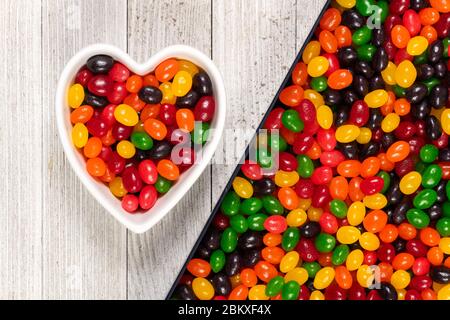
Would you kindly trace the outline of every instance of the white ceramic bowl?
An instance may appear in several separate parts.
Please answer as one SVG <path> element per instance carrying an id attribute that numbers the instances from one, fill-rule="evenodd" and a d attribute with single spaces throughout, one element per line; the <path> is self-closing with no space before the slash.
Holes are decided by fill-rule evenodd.
<path id="1" fill-rule="evenodd" d="M 157 53 L 144 64 L 138 64 L 119 48 L 104 44 L 96 44 L 83 49 L 70 60 L 63 71 L 57 87 L 56 98 L 56 114 L 59 136 L 64 148 L 67 157 L 73 169 L 88 190 L 106 210 L 130 230 L 136 233 L 142 233 L 148 230 L 160 220 L 175 206 L 191 187 L 204 170 L 210 161 L 220 141 L 224 126 L 226 111 L 226 99 L 223 81 L 219 71 L 212 61 L 205 55 L 192 47 L 181 45 L 177 45 L 165 48 Z M 179 58 L 191 61 L 203 69 L 209 76 L 212 82 L 216 106 L 214 118 L 211 123 L 212 136 L 202 149 L 202 159 L 181 175 L 179 180 L 175 183 L 168 193 L 158 199 L 154 207 L 143 214 L 129 214 L 122 209 L 120 201 L 112 195 L 107 186 L 91 177 L 85 167 L 85 160 L 79 150 L 74 147 L 71 140 L 72 125 L 70 121 L 70 108 L 67 101 L 67 94 L 69 87 L 73 84 L 76 74 L 89 58 L 98 54 L 105 54 L 124 64 L 133 72 L 140 75 L 144 75 L 153 71 L 159 63 L 169 58 Z"/>

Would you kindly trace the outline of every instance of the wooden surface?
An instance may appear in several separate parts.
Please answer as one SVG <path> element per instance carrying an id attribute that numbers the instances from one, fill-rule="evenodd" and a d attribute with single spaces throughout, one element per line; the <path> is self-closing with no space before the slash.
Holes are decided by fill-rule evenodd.
<path id="1" fill-rule="evenodd" d="M 170 288 L 228 179 L 246 146 L 237 137 L 251 137 L 326 0 L 38 0 L 0 0 L 0 95 L 3 103 L 0 109 L 0 149 L 2 153 L 0 160 L 0 226 L 0 299 L 163 299 Z M 58 78 L 66 62 L 80 49 L 96 42 L 111 43 L 125 50 L 138 61 L 143 61 L 165 46 L 178 43 L 194 46 L 212 57 L 224 76 L 228 96 L 227 134 L 215 157 L 214 164 L 209 167 L 187 195 L 159 224 L 143 235 L 132 234 L 111 217 L 82 186 L 68 164 L 57 136 L 54 109 L 54 94 Z"/>

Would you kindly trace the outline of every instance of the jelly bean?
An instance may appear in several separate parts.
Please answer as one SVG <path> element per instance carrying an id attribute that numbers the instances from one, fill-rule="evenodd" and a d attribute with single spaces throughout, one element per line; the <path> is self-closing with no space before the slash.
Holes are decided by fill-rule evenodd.
<path id="1" fill-rule="evenodd" d="M 68 103 L 71 108 L 75 109 L 81 106 L 85 98 L 84 87 L 80 84 L 74 84 L 69 88 L 68 97 Z"/>
<path id="2" fill-rule="evenodd" d="M 408 195 L 412 194 L 417 191 L 422 181 L 422 177 L 418 172 L 414 171 L 412 171 L 403 176 L 400 182 L 400 189 L 402 193 Z"/>
<path id="3" fill-rule="evenodd" d="M 157 165 L 157 170 L 160 175 L 165 178 L 171 181 L 174 181 L 178 179 L 180 174 L 178 168 L 173 162 L 169 160 L 164 159 L 160 161 L 159 161 Z"/>
<path id="4" fill-rule="evenodd" d="M 404 88 L 408 88 L 413 84 L 416 79 L 417 75 L 417 72 L 413 64 L 408 60 L 404 60 L 398 65 L 396 70 L 395 73 L 395 78 L 396 82 L 400 87 Z"/>
<path id="5" fill-rule="evenodd" d="M 388 100 L 388 94 L 385 90 L 379 89 L 377 89 L 367 94 L 364 98 L 365 103 L 370 107 L 368 108 L 378 108 L 384 105 Z"/>
<path id="6" fill-rule="evenodd" d="M 184 96 L 191 90 L 192 86 L 192 76 L 186 71 L 179 71 L 175 76 L 172 83 L 172 92 L 173 92 L 175 96 L 180 97 Z"/>
<path id="7" fill-rule="evenodd" d="M 321 290 L 326 288 L 331 284 L 335 277 L 335 271 L 333 268 L 329 267 L 324 267 L 316 273 L 314 280 L 314 286 L 317 290 Z"/>
<path id="8" fill-rule="evenodd" d="M 388 148 L 388 149 L 386 153 L 387 159 L 390 161 L 395 163 L 403 160 L 408 156 L 410 151 L 410 147 L 409 144 L 403 141 L 399 141 L 394 143 Z"/>
<path id="9" fill-rule="evenodd" d="M 321 56 L 317 56 L 313 58 L 312 58 L 310 62 L 308 63 L 307 70 L 308 74 L 312 77 L 319 77 L 326 73 L 329 67 L 329 63 L 327 59 L 325 57 Z"/>
<path id="10" fill-rule="evenodd" d="M 72 131 L 71 135 L 73 144 L 78 148 L 82 148 L 87 144 L 89 137 L 89 135 L 88 130 L 84 124 L 80 123 L 76 123 L 73 128 Z"/>
<path id="11" fill-rule="evenodd" d="M 309 64 L 313 58 L 319 56 L 321 47 L 319 42 L 313 40 L 308 43 L 303 51 L 302 58 L 302 59 L 305 64 Z"/>
<path id="12" fill-rule="evenodd" d="M 204 278 L 195 278 L 192 282 L 192 288 L 195 295 L 198 299 L 203 300 L 210 300 L 213 298 L 214 294 L 214 288 L 212 284 L 207 280 Z"/>

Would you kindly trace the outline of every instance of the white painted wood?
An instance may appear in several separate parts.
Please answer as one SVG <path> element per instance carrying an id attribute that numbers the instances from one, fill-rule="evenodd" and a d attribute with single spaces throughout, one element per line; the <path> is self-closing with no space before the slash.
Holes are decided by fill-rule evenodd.
<path id="1" fill-rule="evenodd" d="M 38 106 L 42 109 L 44 130 L 42 145 L 44 154 L 43 173 L 44 198 L 43 215 L 43 297 L 53 299 L 126 299 L 126 230 L 96 202 L 82 186 L 66 159 L 57 136 L 54 108 L 54 94 L 58 78 L 65 64 L 78 50 L 92 43 L 101 42 L 111 43 L 125 49 L 127 44 L 127 0 L 101 0 L 65 1 L 44 0 L 43 5 L 43 31 L 42 35 L 43 65 L 42 85 L 43 89 L 43 103 Z"/>
<path id="2" fill-rule="evenodd" d="M 0 242 L 0 299 L 163 299 L 167 293 L 204 225 L 216 201 L 246 146 L 245 140 L 236 140 L 245 134 L 250 139 L 326 0 L 63 0 L 0 0 L 0 69 L 0 96 L 6 101 L 0 111 L 0 148 L 5 153 L 0 159 L 1 180 Z M 143 235 L 131 234 L 110 216 L 84 189 L 67 162 L 57 136 L 54 112 L 54 96 L 57 80 L 66 62 L 82 47 L 97 42 L 111 43 L 128 50 L 133 58 L 142 61 L 165 46 L 178 43 L 191 45 L 211 56 L 223 74 L 228 96 L 227 135 L 211 167 L 203 175 L 175 209 L 152 230 Z M 232 161 L 223 166 L 223 156 Z"/>
<path id="3" fill-rule="evenodd" d="M 41 297 L 42 274 L 41 265 L 42 245 L 41 241 L 42 203 L 42 138 L 42 113 L 40 80 L 41 72 L 40 27 L 41 19 L 40 0 L 2 0 L 0 7 L 0 71 L 0 96 L 2 100 L 0 111 L 2 122 L 0 126 L 0 149 L 2 153 L 0 160 L 0 170 L 2 177 L 0 181 L 0 227 L 0 299 L 36 299 Z"/>
<path id="4" fill-rule="evenodd" d="M 211 210 L 210 191 L 211 177 L 209 167 L 182 200 L 165 218 L 149 231 L 143 235 L 137 235 L 129 233 L 128 252 L 128 295 L 130 299 L 164 299 L 203 226 Z M 162 48 L 175 43 L 190 45 L 202 51 L 209 56 L 211 51 L 211 5 L 210 0 L 187 1 L 183 0 L 155 0 L 149 1 L 129 0 L 129 54 L 139 61 L 144 61 L 151 55 Z"/>

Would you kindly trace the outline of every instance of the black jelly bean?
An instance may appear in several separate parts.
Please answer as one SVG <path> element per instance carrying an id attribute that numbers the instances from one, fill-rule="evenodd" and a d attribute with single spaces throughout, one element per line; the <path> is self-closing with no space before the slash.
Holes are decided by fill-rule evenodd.
<path id="1" fill-rule="evenodd" d="M 378 289 L 378 293 L 383 300 L 398 300 L 398 295 L 396 290 L 393 286 L 392 284 L 383 282 L 381 283 L 380 284 L 380 288 Z"/>
<path id="2" fill-rule="evenodd" d="M 323 96 L 326 104 L 330 106 L 335 106 L 341 104 L 342 100 L 342 96 L 340 92 L 336 90 L 329 89 L 324 92 Z"/>
<path id="3" fill-rule="evenodd" d="M 231 283 L 229 279 L 226 274 L 221 273 L 217 273 L 219 274 L 216 274 L 212 277 L 211 282 L 214 288 L 217 295 L 226 296 L 227 296 L 231 293 L 232 287 Z"/>
<path id="4" fill-rule="evenodd" d="M 369 118 L 367 125 L 368 128 L 372 130 L 373 130 L 380 126 L 383 119 L 383 115 L 382 115 L 380 110 L 377 107 L 376 109 L 372 108 L 370 111 Z"/>
<path id="5" fill-rule="evenodd" d="M 359 153 L 358 146 L 356 142 L 351 142 L 353 143 L 338 143 L 337 145 L 337 149 L 341 151 L 347 159 L 353 160 L 357 160 L 359 157 Z"/>
<path id="6" fill-rule="evenodd" d="M 192 290 L 189 286 L 185 285 L 181 285 L 177 287 L 176 295 L 182 300 L 196 300 L 196 298 Z"/>
<path id="7" fill-rule="evenodd" d="M 193 81 L 193 88 L 196 92 L 202 96 L 208 96 L 213 94 L 211 93 L 213 93 L 211 80 L 206 72 L 201 71 L 194 76 Z"/>
<path id="8" fill-rule="evenodd" d="M 416 11 L 420 11 L 418 10 L 425 8 L 429 5 L 427 0 L 410 0 L 410 8 Z"/>
<path id="9" fill-rule="evenodd" d="M 114 60 L 111 56 L 105 55 L 97 55 L 90 58 L 89 59 L 86 64 L 88 69 L 95 74 L 105 74 L 109 72 L 113 66 L 114 64 Z"/>
<path id="10" fill-rule="evenodd" d="M 138 94 L 139 98 L 143 101 L 148 104 L 157 104 L 161 102 L 163 96 L 161 90 L 158 88 L 151 86 L 146 86 L 142 87 Z"/>
<path id="11" fill-rule="evenodd" d="M 335 126 L 340 126 L 346 123 L 349 117 L 349 111 L 347 106 L 342 105 L 337 107 L 334 113 L 335 118 L 334 123 L 337 125 Z"/>
<path id="12" fill-rule="evenodd" d="M 399 238 L 397 238 L 392 244 L 394 247 L 396 252 L 401 252 L 405 250 L 406 246 L 406 240 Z"/>
<path id="13" fill-rule="evenodd" d="M 89 105 L 95 108 L 102 108 L 106 107 L 109 103 L 109 102 L 106 97 L 103 97 L 97 96 L 89 92 L 86 92 L 85 95 L 84 105 Z"/>
<path id="14" fill-rule="evenodd" d="M 428 58 L 431 63 L 436 63 L 443 57 L 444 47 L 443 43 L 440 39 L 436 40 L 429 46 L 428 53 Z"/>
<path id="15" fill-rule="evenodd" d="M 441 218 L 443 213 L 442 210 L 441 204 L 438 203 L 433 205 L 427 210 L 428 216 L 429 216 L 431 221 L 435 221 Z"/>
<path id="16" fill-rule="evenodd" d="M 358 96 L 354 91 L 348 90 L 346 91 L 345 91 L 343 95 L 344 95 L 344 103 L 348 105 L 352 105 L 358 100 Z"/>
<path id="17" fill-rule="evenodd" d="M 239 253 L 237 252 L 232 252 L 227 256 L 225 266 L 225 272 L 227 276 L 233 276 L 240 272 L 241 266 L 241 257 Z"/>
<path id="18" fill-rule="evenodd" d="M 194 108 L 200 98 L 200 95 L 194 90 L 190 90 L 185 96 L 177 98 L 176 103 L 177 107 L 180 108 Z"/>
<path id="19" fill-rule="evenodd" d="M 148 155 L 150 159 L 157 160 L 161 160 L 165 158 L 171 154 L 172 149 L 173 145 L 169 143 L 171 142 L 165 141 L 159 141 L 155 142 L 153 148 L 148 151 Z"/>
<path id="20" fill-rule="evenodd" d="M 369 62 L 363 61 L 358 61 L 355 65 L 354 69 L 356 73 L 361 75 L 368 79 L 369 79 L 373 76 L 374 72 Z"/>
<path id="21" fill-rule="evenodd" d="M 262 247 L 263 246 L 263 242 L 262 235 L 260 232 L 251 231 L 247 231 L 247 232 L 241 235 L 238 241 L 238 247 L 243 250 L 257 249 Z"/>
<path id="22" fill-rule="evenodd" d="M 344 67 L 352 66 L 357 60 L 358 56 L 356 50 L 352 47 L 344 47 L 339 50 L 337 54 L 340 65 Z"/>
<path id="23" fill-rule="evenodd" d="M 313 238 L 319 234 L 321 230 L 320 224 L 318 222 L 312 221 L 310 221 L 306 223 L 300 228 L 300 233 L 301 237 L 308 238 Z"/>
<path id="24" fill-rule="evenodd" d="M 381 74 L 374 74 L 370 80 L 369 83 L 369 90 L 372 91 L 379 89 L 383 89 L 385 88 L 385 84 Z"/>
<path id="25" fill-rule="evenodd" d="M 418 66 L 417 67 L 417 76 L 419 80 L 425 80 L 430 78 L 433 77 L 434 73 L 434 67 L 428 64 L 422 64 Z"/>
<path id="26" fill-rule="evenodd" d="M 442 79 L 446 76 L 447 72 L 447 65 L 445 61 L 441 60 L 439 62 L 434 65 L 434 74 L 437 78 Z"/>
<path id="27" fill-rule="evenodd" d="M 380 144 L 374 141 L 370 141 L 369 143 L 361 145 L 359 149 L 359 156 L 360 160 L 363 160 L 367 158 L 372 156 L 376 156 L 380 150 Z M 394 136 L 391 134 L 387 134 L 384 136 Z"/>
<path id="28" fill-rule="evenodd" d="M 366 78 L 362 75 L 358 75 L 354 76 L 352 87 L 355 93 L 357 93 L 362 99 L 369 91 L 369 83 Z"/>
<path id="29" fill-rule="evenodd" d="M 437 194 L 437 200 L 436 200 L 438 203 L 442 203 L 446 201 L 447 199 L 446 191 L 446 187 L 447 181 L 445 180 L 441 180 L 437 186 L 436 185 L 435 190 Z"/>
<path id="30" fill-rule="evenodd" d="M 446 161 L 444 162 L 450 161 L 450 149 L 448 148 L 444 148 L 446 149 L 441 149 L 439 152 L 439 160 L 442 161 Z"/>
<path id="31" fill-rule="evenodd" d="M 429 103 L 431 107 L 438 109 L 444 108 L 446 104 L 448 99 L 448 88 L 444 85 L 441 84 L 436 86 L 432 89 L 430 94 L 428 98 Z"/>
<path id="32" fill-rule="evenodd" d="M 220 232 L 216 229 L 215 228 L 211 228 L 206 233 L 202 242 L 203 245 L 210 250 L 215 250 L 219 248 L 220 246 L 220 242 L 221 236 Z"/>
<path id="33" fill-rule="evenodd" d="M 434 282 L 436 282 L 440 284 L 449 284 L 450 282 L 450 268 L 448 268 L 444 266 L 439 266 L 432 268 L 430 272 L 430 276 Z"/>
<path id="34" fill-rule="evenodd" d="M 416 83 L 406 90 L 405 96 L 408 101 L 412 104 L 417 104 L 423 100 L 427 95 L 428 91 L 428 89 L 426 85 L 422 83 Z"/>
<path id="35" fill-rule="evenodd" d="M 275 183 L 272 179 L 266 178 L 262 179 L 254 182 L 253 187 L 255 194 L 260 195 L 269 195 L 273 193 L 276 189 L 276 187 Z"/>
<path id="36" fill-rule="evenodd" d="M 196 255 L 200 258 L 205 260 L 209 260 L 210 257 L 212 252 L 211 250 L 202 245 L 197 249 Z"/>
<path id="37" fill-rule="evenodd" d="M 385 42 L 386 38 L 386 34 L 384 28 L 375 28 L 372 32 L 372 44 L 376 46 L 377 47 L 381 47 Z M 386 54 L 386 51 L 385 52 Z"/>
<path id="38" fill-rule="evenodd" d="M 387 66 L 389 61 L 388 56 L 385 49 L 383 47 L 379 47 L 376 51 L 373 57 L 372 64 L 373 70 L 376 72 L 380 72 L 384 70 Z"/>
<path id="39" fill-rule="evenodd" d="M 361 28 L 364 24 L 364 17 L 354 9 L 349 10 L 345 11 L 342 14 L 342 25 L 344 25 L 350 28 L 351 29 L 356 29 Z"/>
<path id="40" fill-rule="evenodd" d="M 385 195 L 390 205 L 395 205 L 400 204 L 403 198 L 403 194 L 400 189 L 398 180 L 396 177 L 395 181 L 392 181 L 390 186 L 388 190 L 387 191 L 386 195 Z"/>
<path id="41" fill-rule="evenodd" d="M 242 263 L 243 267 L 250 268 L 254 267 L 261 259 L 261 254 L 259 249 L 255 249 L 253 250 L 246 250 L 246 251 L 242 253 Z"/>
<path id="42" fill-rule="evenodd" d="M 432 140 L 436 140 L 437 139 L 441 136 L 442 132 L 440 123 L 438 119 L 433 115 L 428 115 L 425 119 L 425 128 L 427 136 Z"/>
<path id="43" fill-rule="evenodd" d="M 428 103 L 426 99 L 424 100 L 423 100 L 417 104 L 412 104 L 411 107 L 411 113 L 413 117 L 419 120 L 424 120 L 431 111 L 431 108 Z"/>
<path id="44" fill-rule="evenodd" d="M 381 139 L 382 146 L 386 151 L 396 140 L 395 135 L 391 133 L 387 133 L 383 135 Z"/>

